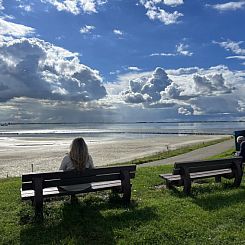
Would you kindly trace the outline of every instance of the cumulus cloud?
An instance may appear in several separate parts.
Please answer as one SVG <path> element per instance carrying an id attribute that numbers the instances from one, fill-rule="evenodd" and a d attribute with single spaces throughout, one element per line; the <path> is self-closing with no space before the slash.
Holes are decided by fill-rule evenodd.
<path id="1" fill-rule="evenodd" d="M 169 13 L 163 9 L 157 8 L 159 9 L 149 9 L 146 14 L 149 18 L 149 19 L 154 20 L 158 19 L 160 21 L 166 25 L 174 24 L 178 22 L 178 18 L 182 16 L 183 16 L 183 14 L 178 12 L 179 11 L 174 11 L 173 13 Z"/>
<path id="2" fill-rule="evenodd" d="M 115 35 L 122 36 L 123 34 L 123 32 L 121 30 L 115 29 L 114 28 L 113 32 Z"/>
<path id="3" fill-rule="evenodd" d="M 80 14 L 82 12 L 90 14 L 93 13 L 97 13 L 97 10 L 99 6 L 104 4 L 108 1 L 104 0 L 105 1 L 99 0 L 42 0 L 42 2 L 51 4 L 52 5 L 56 7 L 58 11 L 66 11 L 76 15 Z"/>
<path id="4" fill-rule="evenodd" d="M 40 99 L 55 100 L 78 101 L 87 101 L 96 100 L 102 98 L 106 95 L 106 91 L 102 83 L 102 79 L 97 71 L 81 64 L 76 53 L 72 53 L 62 48 L 53 45 L 36 38 L 23 38 L 2 42 L 0 46 L 0 100 L 4 102 L 17 97 L 26 97 Z"/>
<path id="5" fill-rule="evenodd" d="M 152 20 L 158 20 L 167 25 L 178 23 L 179 21 L 178 19 L 183 16 L 183 14 L 177 11 L 171 13 L 158 6 L 161 4 L 169 5 L 174 6 L 178 6 L 176 5 L 182 4 L 181 1 L 174 0 L 170 0 L 162 2 L 161 0 L 140 0 L 140 2 L 145 8 L 147 10 L 146 15 Z"/>
<path id="6" fill-rule="evenodd" d="M 212 5 L 208 4 L 207 6 L 209 6 L 221 12 L 229 11 L 233 11 L 241 9 L 243 9 L 245 5 L 245 1 L 235 1 L 237 2 L 232 1 L 234 2 L 229 2 L 220 4 L 216 4 Z"/>
<path id="7" fill-rule="evenodd" d="M 125 91 L 122 93 L 122 97 L 126 102 L 131 103 L 153 102 L 157 101 L 161 99 L 161 91 L 163 91 L 171 82 L 164 70 L 158 66 L 150 77 L 143 77 L 132 80 L 130 80 L 129 85 L 129 89 Z"/>
<path id="8" fill-rule="evenodd" d="M 31 35 L 35 33 L 35 29 L 30 27 L 25 26 L 20 24 L 12 23 L 0 18 L 0 35 L 7 37 L 9 37 L 10 36 L 20 38 L 18 37 L 23 37 Z"/>
<path id="9" fill-rule="evenodd" d="M 86 25 L 80 29 L 80 33 L 83 34 L 87 34 L 92 32 L 93 29 L 94 31 L 95 27 L 96 26 Z"/>
<path id="10" fill-rule="evenodd" d="M 210 95 L 217 94 L 231 93 L 231 88 L 225 85 L 225 81 L 222 75 L 223 74 L 214 74 L 207 77 L 207 76 L 194 75 L 193 78 L 195 88 L 197 93 L 201 95 Z"/>
<path id="11" fill-rule="evenodd" d="M 205 101 L 209 104 L 215 97 L 219 97 L 221 101 L 228 98 L 233 98 L 233 94 L 235 90 L 235 86 L 244 86 L 244 72 L 239 74 L 231 72 L 226 66 L 219 66 L 215 67 L 211 67 L 208 69 L 203 69 L 196 67 L 182 68 L 175 70 L 171 70 L 165 71 L 161 68 L 157 68 L 153 73 L 149 74 L 144 73 L 141 77 L 139 72 L 138 77 L 129 81 L 128 89 L 124 89 L 121 93 L 122 98 L 126 103 L 134 105 L 139 104 L 146 108 L 171 108 L 176 111 L 179 115 L 186 115 L 184 116 L 196 115 L 205 113 Z M 233 113 L 238 113 L 240 109 L 235 107 L 235 103 L 232 102 Z M 202 103 L 198 101 L 202 98 L 205 98 Z M 226 109 L 220 109 L 220 112 L 224 111 Z M 218 111 L 218 106 L 217 109 L 213 111 Z M 218 104 L 222 107 L 221 103 Z"/>

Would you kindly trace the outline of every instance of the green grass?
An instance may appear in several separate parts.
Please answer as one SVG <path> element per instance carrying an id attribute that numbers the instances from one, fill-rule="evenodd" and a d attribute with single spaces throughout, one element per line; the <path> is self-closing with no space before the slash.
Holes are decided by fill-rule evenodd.
<path id="1" fill-rule="evenodd" d="M 226 137 L 228 138 L 223 138 L 221 139 L 204 142 L 187 146 L 182 147 L 174 150 L 165 151 L 161 152 L 155 154 L 140 158 L 134 159 L 134 160 L 116 164 L 114 165 L 133 164 L 143 164 L 143 163 L 155 161 L 164 159 L 182 154 L 187 153 L 194 150 L 212 145 L 222 142 L 226 140 L 229 140 L 233 137 Z"/>
<path id="2" fill-rule="evenodd" d="M 132 203 L 129 207 L 123 206 L 117 196 L 113 196 L 106 192 L 85 195 L 79 198 L 79 203 L 72 206 L 67 198 L 45 203 L 44 223 L 38 223 L 34 222 L 34 213 L 30 203 L 21 203 L 19 190 L 20 178 L 12 178 L 0 181 L 0 244 L 216 244 L 245 244 L 245 182 L 243 181 L 240 188 L 232 188 L 232 181 L 225 180 L 218 184 L 211 180 L 202 184 L 193 184 L 192 196 L 186 198 L 182 193 L 182 189 L 168 190 L 164 188 L 162 179 L 157 176 L 161 173 L 171 172 L 173 166 L 146 167 L 137 169 L 136 177 L 133 181 L 132 194 Z M 231 151 L 223 154 L 228 157 Z"/>
<path id="3" fill-rule="evenodd" d="M 222 153 L 208 158 L 208 159 L 212 159 L 227 158 L 234 157 L 235 148 L 232 148 Z"/>

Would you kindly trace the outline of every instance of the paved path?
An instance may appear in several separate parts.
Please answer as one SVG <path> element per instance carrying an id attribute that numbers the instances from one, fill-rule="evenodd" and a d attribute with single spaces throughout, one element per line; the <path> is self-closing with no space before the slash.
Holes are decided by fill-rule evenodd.
<path id="1" fill-rule="evenodd" d="M 150 166 L 154 166 L 166 164 L 173 164 L 176 162 L 184 161 L 188 161 L 203 160 L 207 158 L 221 153 L 233 147 L 234 147 L 234 139 L 230 140 L 227 140 L 223 142 L 213 145 L 202 148 L 183 154 L 166 159 L 150 162 L 138 165 L 138 167 Z"/>

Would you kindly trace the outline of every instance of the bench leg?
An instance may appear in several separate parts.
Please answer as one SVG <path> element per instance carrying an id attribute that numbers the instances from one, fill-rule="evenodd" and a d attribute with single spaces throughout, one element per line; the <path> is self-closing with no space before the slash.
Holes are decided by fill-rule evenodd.
<path id="1" fill-rule="evenodd" d="M 221 176 L 215 176 L 215 182 L 217 183 L 221 182 Z"/>
<path id="2" fill-rule="evenodd" d="M 73 206 L 73 204 L 77 204 L 78 202 L 78 197 L 77 199 L 76 195 L 71 195 L 70 198 L 71 196 L 70 201 L 70 202 Z"/>
<path id="3" fill-rule="evenodd" d="M 238 169 L 234 171 L 234 176 L 235 174 L 234 178 L 235 176 L 234 184 L 232 184 L 236 187 L 239 187 L 241 183 L 242 179 L 242 177 L 243 173 L 242 173 L 241 169 Z"/>
<path id="4" fill-rule="evenodd" d="M 43 200 L 39 200 L 41 199 L 37 200 L 34 200 L 35 212 L 35 218 L 38 219 L 43 220 Z"/>
<path id="5" fill-rule="evenodd" d="M 123 195 L 123 202 L 127 204 L 129 204 L 131 199 L 131 188 L 127 190 L 124 190 Z"/>
<path id="6" fill-rule="evenodd" d="M 191 180 L 189 179 L 184 179 L 183 182 L 184 186 L 183 190 L 186 195 L 189 195 L 191 191 Z"/>
<path id="7" fill-rule="evenodd" d="M 34 198 L 35 214 L 35 218 L 38 219 L 43 220 L 43 182 L 42 178 L 38 178 L 33 180 L 34 190 L 35 194 Z"/>
<path id="8" fill-rule="evenodd" d="M 169 189 L 171 189 L 173 186 L 171 182 L 172 181 L 166 180 L 166 187 Z"/>
<path id="9" fill-rule="evenodd" d="M 124 172 L 125 171 L 121 172 L 122 186 L 123 198 L 123 202 L 127 204 L 129 204 L 131 199 L 131 188 L 129 172 L 126 171 Z"/>

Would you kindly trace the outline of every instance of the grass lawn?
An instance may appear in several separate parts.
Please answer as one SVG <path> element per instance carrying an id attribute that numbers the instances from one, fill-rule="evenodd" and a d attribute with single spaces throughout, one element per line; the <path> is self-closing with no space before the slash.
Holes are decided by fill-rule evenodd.
<path id="1" fill-rule="evenodd" d="M 163 180 L 157 176 L 161 173 L 171 172 L 173 166 L 158 166 L 156 167 L 145 167 L 137 169 L 136 177 L 133 181 L 132 202 L 130 207 L 123 206 L 117 196 L 112 196 L 107 192 L 99 192 L 95 194 L 88 194 L 79 198 L 78 204 L 70 205 L 68 198 L 59 199 L 54 202 L 45 202 L 44 223 L 35 223 L 33 210 L 30 203 L 20 203 L 20 178 L 12 178 L 0 181 L 0 244 L 245 244 L 245 183 L 244 179 L 240 188 L 232 188 L 230 180 L 223 180 L 220 185 L 211 180 L 203 184 L 193 184 L 193 194 L 189 198 L 183 195 L 180 188 L 176 190 L 166 190 L 163 186 Z M 227 152 L 226 157 L 231 153 Z"/>

